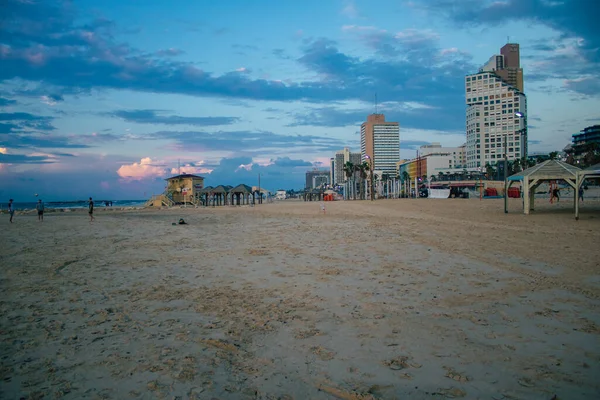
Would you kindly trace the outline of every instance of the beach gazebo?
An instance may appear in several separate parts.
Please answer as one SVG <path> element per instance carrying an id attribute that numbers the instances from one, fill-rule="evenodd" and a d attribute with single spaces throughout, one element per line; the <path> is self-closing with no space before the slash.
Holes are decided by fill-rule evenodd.
<path id="1" fill-rule="evenodd" d="M 509 184 L 507 190 L 515 182 L 521 182 L 523 194 L 523 206 L 525 214 L 529 214 L 534 208 L 535 191 L 543 182 L 562 180 L 568 183 L 576 192 L 574 198 L 577 202 L 577 189 L 578 173 L 580 169 L 564 162 L 556 160 L 548 160 L 508 177 Z"/>
<path id="2" fill-rule="evenodd" d="M 231 195 L 231 205 L 250 204 L 250 196 L 253 195 L 252 187 L 244 184 L 240 184 L 229 191 Z"/>
<path id="3" fill-rule="evenodd" d="M 575 192 L 576 199 L 575 210 L 575 219 L 578 220 L 579 218 L 579 189 L 583 183 L 585 179 L 590 178 L 600 178 L 600 163 L 595 165 L 587 168 L 583 170 L 577 171 L 577 176 Z"/>
<path id="4" fill-rule="evenodd" d="M 214 205 L 226 205 L 227 203 L 227 196 L 231 187 L 229 187 L 222 185 L 217 186 L 211 189 L 210 193 L 213 198 L 214 202 Z"/>

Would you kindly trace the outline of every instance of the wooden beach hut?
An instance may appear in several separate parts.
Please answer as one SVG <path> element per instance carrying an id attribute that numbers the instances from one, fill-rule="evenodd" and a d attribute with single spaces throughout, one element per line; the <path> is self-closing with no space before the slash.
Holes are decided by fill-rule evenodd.
<path id="1" fill-rule="evenodd" d="M 190 174 L 183 174 L 175 176 L 166 179 L 167 183 L 167 187 L 164 194 L 171 199 L 174 203 L 178 204 L 186 202 L 195 203 L 197 198 L 196 194 L 202 190 L 204 186 L 204 177 Z"/>

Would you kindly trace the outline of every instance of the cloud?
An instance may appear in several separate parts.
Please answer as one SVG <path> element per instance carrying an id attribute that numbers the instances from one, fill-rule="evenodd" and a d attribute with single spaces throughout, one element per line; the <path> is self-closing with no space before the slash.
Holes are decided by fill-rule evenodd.
<path id="1" fill-rule="evenodd" d="M 44 103 L 48 105 L 53 106 L 60 102 L 64 101 L 64 99 L 62 95 L 56 94 L 52 94 L 50 95 L 45 95 L 41 96 L 41 100 L 43 104 Z"/>
<path id="2" fill-rule="evenodd" d="M 400 148 L 402 149 L 409 150 L 415 150 L 424 145 L 430 144 L 431 143 L 427 141 L 413 140 L 401 140 L 400 144 Z"/>
<path id="3" fill-rule="evenodd" d="M 415 128 L 436 130 L 442 133 L 464 129 L 464 121 L 455 117 L 464 113 L 464 107 L 462 102 L 443 106 L 433 106 L 417 102 L 383 102 L 378 105 L 378 112 L 385 114 L 386 121 L 399 122 L 401 131 L 405 128 Z M 294 120 L 288 126 L 355 127 L 366 121 L 367 116 L 375 112 L 374 105 L 365 105 L 364 107 L 351 109 L 339 107 L 310 107 L 304 112 L 299 112 L 292 114 Z"/>
<path id="4" fill-rule="evenodd" d="M 270 165 L 273 165 L 279 167 L 308 167 L 312 166 L 312 163 L 304 160 L 298 159 L 291 159 L 288 157 L 282 157 L 272 160 Z"/>
<path id="5" fill-rule="evenodd" d="M 163 111 L 161 110 L 139 109 L 137 110 L 125 110 L 115 111 L 108 114 L 117 117 L 122 118 L 129 122 L 152 124 L 179 125 L 207 126 L 228 125 L 236 122 L 240 119 L 236 117 L 186 117 L 169 115 L 171 116 L 159 115 Z"/>
<path id="6" fill-rule="evenodd" d="M 51 163 L 55 161 L 45 156 L 38 156 L 15 154 L 8 154 L 0 152 L 0 164 L 42 164 Z"/>
<path id="7" fill-rule="evenodd" d="M 354 19 L 359 17 L 359 13 L 353 1 L 347 1 L 345 6 L 342 8 L 341 13 L 345 16 L 349 18 Z"/>
<path id="8" fill-rule="evenodd" d="M 334 42 L 323 39 L 304 41 L 303 54 L 297 61 L 309 70 L 320 74 L 318 79 L 293 82 L 253 78 L 248 73 L 233 71 L 217 76 L 192 64 L 145 53 L 127 45 L 115 42 L 111 24 L 106 22 L 83 25 L 76 23 L 76 14 L 71 7 L 49 3 L 32 4 L 8 0 L 12 23 L 0 26 L 0 61 L 4 67 L 0 70 L 0 82 L 16 79 L 45 83 L 72 92 L 106 88 L 125 89 L 142 92 L 186 94 L 195 96 L 284 101 L 304 100 L 314 102 L 371 98 L 373 93 L 378 90 L 384 100 L 408 95 L 422 99 L 436 93 L 435 97 L 449 96 L 449 88 L 453 90 L 452 101 L 462 97 L 462 79 L 466 71 L 475 69 L 464 55 L 454 54 L 442 56 L 436 46 L 436 34 L 426 30 L 408 30 L 380 35 L 373 43 L 380 55 L 391 55 L 397 58 L 383 62 L 370 58 L 357 58 L 342 53 Z M 40 23 L 39 15 L 49 15 Z"/>
<path id="9" fill-rule="evenodd" d="M 555 1 L 543 0 L 516 0 L 494 1 L 466 0 L 420 0 L 417 4 L 435 14 L 442 14 L 454 21 L 458 27 L 471 26 L 496 26 L 512 21 L 523 21 L 545 25 L 559 32 L 560 36 L 554 40 L 548 39 L 533 42 L 529 50 L 539 53 L 532 57 L 535 61 L 527 72 L 526 79 L 529 82 L 554 78 L 563 79 L 579 79 L 588 75 L 591 85 L 566 84 L 567 89 L 586 95 L 599 95 L 598 84 L 594 78 L 600 66 L 600 37 L 595 19 L 590 16 L 597 14 L 598 9 L 595 2 L 586 0 Z"/>
<path id="10" fill-rule="evenodd" d="M 0 107 L 2 107 L 14 105 L 17 103 L 15 100 L 8 99 L 0 97 Z"/>
<path id="11" fill-rule="evenodd" d="M 51 131 L 56 129 L 50 122 L 55 118 L 46 116 L 39 116 L 24 112 L 15 112 L 11 113 L 0 113 L 0 121 L 12 121 L 6 124 L 0 124 L 0 133 L 13 132 L 20 131 L 24 129 L 28 130 Z"/>
<path id="12" fill-rule="evenodd" d="M 139 160 L 141 161 L 126 165 L 121 165 L 117 171 L 117 174 L 123 179 L 129 181 L 135 181 L 160 178 L 166 176 L 168 171 L 165 167 L 165 165 L 155 164 L 150 157 L 146 157 Z"/>
<path id="13" fill-rule="evenodd" d="M 90 147 L 89 145 L 78 143 L 67 137 L 55 136 L 41 136 L 29 134 L 2 134 L 0 130 L 0 145 L 10 148 L 18 148 L 22 149 L 29 148 L 62 148 L 81 149 Z"/>
<path id="14" fill-rule="evenodd" d="M 156 55 L 161 56 L 172 57 L 181 55 L 186 53 L 183 50 L 174 48 L 170 48 L 166 49 L 160 50 L 156 52 Z"/>
<path id="15" fill-rule="evenodd" d="M 343 147 L 344 142 L 338 139 L 312 135 L 286 135 L 265 131 L 222 131 L 214 132 L 192 131 L 161 131 L 145 134 L 139 140 L 165 140 L 174 142 L 176 150 L 183 151 L 256 152 L 277 149 L 285 149 L 290 152 L 317 151 L 329 151 Z"/>
<path id="16" fill-rule="evenodd" d="M 587 95 L 596 95 L 600 94 L 600 78 L 597 76 L 588 76 L 572 79 L 567 79 L 564 83 L 567 88 L 579 93 Z"/>

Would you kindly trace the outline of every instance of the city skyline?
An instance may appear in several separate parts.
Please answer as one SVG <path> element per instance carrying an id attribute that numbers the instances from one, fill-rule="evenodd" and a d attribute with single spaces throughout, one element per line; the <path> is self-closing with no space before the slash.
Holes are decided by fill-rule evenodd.
<path id="1" fill-rule="evenodd" d="M 165 189 L 165 178 L 179 170 L 204 176 L 207 185 L 244 183 L 254 185 L 258 176 L 268 189 L 302 187 L 307 168 L 328 168 L 331 155 L 343 148 L 360 149 L 360 124 L 375 111 L 401 124 L 401 158 L 411 158 L 418 146 L 436 141 L 454 147 L 465 143 L 464 77 L 477 71 L 505 42 L 519 43 L 527 98 L 530 153 L 560 150 L 571 141 L 571 135 L 600 121 L 600 79 L 596 74 L 600 61 L 600 40 L 593 22 L 584 16 L 591 15 L 593 6 L 582 0 L 566 3 L 529 0 L 525 6 L 514 0 L 503 2 L 416 0 L 410 2 L 362 1 L 305 2 L 300 5 L 259 1 L 249 4 L 235 0 L 225 5 L 181 2 L 176 9 L 168 2 L 153 1 L 137 7 L 126 1 L 43 2 L 8 0 L 0 6 L 7 20 L 0 25 L 0 195 L 26 201 L 39 192 L 46 199 L 64 200 L 89 196 L 119 199 L 148 197 Z"/>

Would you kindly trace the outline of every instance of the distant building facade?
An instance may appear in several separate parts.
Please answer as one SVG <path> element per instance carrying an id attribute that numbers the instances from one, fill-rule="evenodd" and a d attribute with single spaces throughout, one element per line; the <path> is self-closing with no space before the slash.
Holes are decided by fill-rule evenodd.
<path id="1" fill-rule="evenodd" d="M 372 164 L 372 169 L 377 172 L 384 173 L 394 176 L 396 172 L 396 164 L 400 159 L 400 147 L 399 122 L 386 122 L 384 114 L 372 114 L 367 117 L 367 121 L 361 125 L 361 161 L 367 161 L 370 157 Z"/>
<path id="2" fill-rule="evenodd" d="M 419 151 L 419 156 L 436 155 L 448 155 L 449 165 L 450 163 L 450 168 L 462 168 L 466 167 L 466 144 L 456 147 L 442 147 L 440 143 L 436 142 L 426 145 L 420 146 Z"/>
<path id="3" fill-rule="evenodd" d="M 344 166 L 346 162 L 350 162 L 354 165 L 357 165 L 361 163 L 361 154 L 352 152 L 347 147 L 337 152 L 334 159 L 333 172 L 333 176 L 332 183 L 339 184 L 343 184 L 347 179 L 346 175 L 344 171 Z"/>
<path id="4" fill-rule="evenodd" d="M 505 148 L 508 160 L 519 159 L 527 155 L 527 100 L 523 90 L 523 75 L 519 60 L 519 44 L 507 44 L 501 50 L 501 54 L 494 56 L 481 68 L 479 72 L 465 76 L 466 125 L 466 168 L 484 167 L 488 164 L 494 164 L 503 160 Z"/>
<path id="5" fill-rule="evenodd" d="M 330 171 L 324 170 L 316 170 L 306 171 L 305 188 L 309 189 L 313 189 L 318 188 L 322 186 L 330 184 Z"/>
<path id="6" fill-rule="evenodd" d="M 594 144 L 600 148 L 600 125 L 595 125 L 584 128 L 581 132 L 572 135 L 572 142 L 569 149 L 568 153 L 572 155 L 575 161 L 582 159 Z"/>

